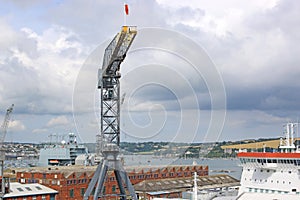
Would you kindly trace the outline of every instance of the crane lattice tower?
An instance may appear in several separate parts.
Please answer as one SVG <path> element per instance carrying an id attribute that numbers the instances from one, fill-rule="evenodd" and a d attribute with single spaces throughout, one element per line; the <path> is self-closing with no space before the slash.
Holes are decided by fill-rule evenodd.
<path id="1" fill-rule="evenodd" d="M 100 162 L 90 183 L 84 195 L 84 199 L 87 200 L 95 188 L 94 196 L 94 200 L 106 196 L 103 193 L 103 187 L 106 175 L 109 169 L 113 170 L 119 187 L 120 193 L 119 195 L 122 200 L 127 199 L 128 195 L 130 199 L 137 199 L 134 189 L 123 167 L 121 162 L 118 158 L 120 141 L 120 107 L 121 103 L 120 92 L 120 81 L 121 75 L 120 70 L 120 66 L 126 56 L 126 54 L 134 39 L 137 33 L 136 27 L 130 26 L 123 26 L 121 31 L 117 34 L 107 47 L 104 54 L 102 69 L 99 69 L 98 74 L 98 89 L 100 89 L 101 97 L 100 132 L 96 137 L 96 154 L 100 155 L 104 157 Z M 126 194 L 125 188 L 127 188 L 129 195 Z"/>

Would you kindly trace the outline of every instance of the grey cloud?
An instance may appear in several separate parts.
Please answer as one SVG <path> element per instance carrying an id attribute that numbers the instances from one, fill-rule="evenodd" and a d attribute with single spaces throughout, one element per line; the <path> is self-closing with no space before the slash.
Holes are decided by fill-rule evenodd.
<path id="1" fill-rule="evenodd" d="M 53 30 L 45 34 L 55 35 L 53 42 L 48 40 L 43 34 L 39 35 L 30 30 L 17 32 L 15 39 L 11 44 L 7 44 L 5 51 L 6 56 L 0 64 L 1 76 L 0 83 L 6 87 L 0 88 L 2 100 L 0 104 L 4 106 L 10 103 L 14 103 L 19 106 L 17 112 L 24 113 L 46 114 L 71 113 L 71 98 L 73 82 L 72 75 L 73 77 L 78 67 L 77 63 L 82 58 L 83 53 L 77 51 L 80 46 L 76 47 L 72 46 L 73 44 L 77 45 L 78 41 L 73 37 L 71 47 L 64 43 L 60 44 L 56 42 L 65 42 L 64 34 L 68 30 L 58 29 L 52 26 Z M 60 45 L 61 52 L 57 52 L 51 45 Z M 33 38 L 31 34 L 36 34 Z M 72 57 L 77 54 L 76 58 Z M 71 39 L 66 37 L 66 40 Z"/>
<path id="2" fill-rule="evenodd" d="M 89 70 L 80 68 L 89 53 L 103 41 L 113 36 L 123 24 L 124 17 L 123 2 L 115 1 L 82 1 L 78 0 L 62 2 L 48 8 L 34 20 L 17 19 L 22 17 L 22 13 L 17 13 L 14 23 L 23 23 L 11 27 L 0 24 L 7 33 L 7 39 L 3 40 L 0 48 L 5 50 L 5 58 L 0 60 L 1 106 L 5 107 L 15 101 L 18 106 L 18 112 L 36 114 L 40 116 L 47 114 L 59 115 L 63 114 L 67 115 L 72 113 L 72 103 L 73 83 L 79 91 L 77 98 L 74 102 L 77 106 L 73 112 L 84 117 L 75 121 L 81 133 L 92 135 L 98 131 L 97 127 L 91 128 L 87 126 L 89 122 L 98 120 L 98 108 L 96 84 L 97 80 L 97 69 L 102 63 L 103 52 L 99 51 L 95 55 L 95 61 Z M 277 118 L 266 126 L 286 120 L 287 116 L 295 117 L 299 109 L 298 99 L 299 81 L 299 39 L 299 3 L 295 1 L 280 1 L 276 7 L 267 10 L 254 12 L 239 24 L 243 34 L 234 30 L 229 30 L 221 37 L 208 31 L 203 27 L 196 27 L 182 23 L 190 19 L 203 19 L 209 14 L 207 10 L 184 7 L 180 9 L 171 9 L 162 7 L 153 0 L 135 0 L 130 2 L 130 12 L 126 23 L 136 25 L 140 28 L 145 27 L 162 27 L 183 33 L 203 47 L 217 66 L 217 70 L 224 80 L 226 86 L 228 113 L 241 111 L 231 119 L 249 120 L 246 113 L 251 113 L 250 117 L 261 116 L 261 119 L 247 124 L 243 123 L 232 130 L 237 132 L 245 126 L 247 134 L 258 130 L 248 127 L 263 123 L 263 119 L 270 117 Z M 187 65 L 161 53 L 157 53 L 152 55 L 128 54 L 122 70 L 123 78 L 126 79 L 126 74 L 131 67 L 150 60 L 152 57 L 154 62 L 179 69 L 182 76 L 187 78 L 198 98 L 198 104 L 194 105 L 193 96 L 182 82 L 178 81 L 172 76 L 166 78 L 168 84 L 178 90 L 175 96 L 169 88 L 153 87 L 146 87 L 138 91 L 134 97 L 141 107 L 161 103 L 167 110 L 175 112 L 179 107 L 178 99 L 182 101 L 189 110 L 198 107 L 202 110 L 209 110 L 213 107 L 205 78 L 200 76 L 194 77 L 193 71 L 187 70 Z M 64 33 L 63 43 L 72 44 L 68 48 L 54 48 L 56 53 L 48 51 L 51 46 L 43 46 L 45 50 L 39 51 L 36 38 L 28 37 L 24 31 L 16 30 L 20 26 L 29 28 L 45 39 L 49 39 L 51 35 L 43 35 L 44 31 L 52 28 L 53 33 Z M 135 42 L 139 40 L 141 34 L 147 34 L 139 44 L 151 46 L 153 42 L 158 41 L 173 50 L 177 48 L 185 52 L 191 49 L 169 40 L 160 41 L 164 35 L 150 33 L 140 31 Z M 127 83 L 122 82 L 123 86 L 131 87 L 139 82 L 144 76 L 149 75 L 149 80 L 156 81 L 168 74 L 160 74 L 160 69 L 151 73 L 141 72 L 130 78 Z M 38 66 L 27 66 L 16 57 L 16 50 L 26 55 L 35 64 L 39 61 Z M 33 9 L 32 5 L 42 5 L 38 2 L 33 1 L 28 3 L 19 3 L 18 8 Z M 168 132 L 173 124 L 168 121 L 168 128 L 162 130 Z M 224 128 L 226 134 L 231 135 L 229 126 Z M 196 53 L 191 57 L 196 58 L 200 56 Z M 52 40 L 51 44 L 55 44 L 57 40 Z M 252 111 L 260 109 L 262 113 Z M 265 126 L 260 130 L 267 130 Z M 77 71 L 79 74 L 76 80 Z M 135 48 L 134 44 L 131 50 Z"/>
<path id="3" fill-rule="evenodd" d="M 118 28 L 124 25 L 124 3 L 117 0 L 107 1 L 84 1 L 77 0 L 73 1 L 67 1 L 59 6 L 51 8 L 45 15 L 45 19 L 51 23 L 59 24 L 73 30 L 83 38 L 88 45 L 96 45 L 113 36 L 119 29 Z M 129 14 L 127 17 L 127 25 L 136 25 L 140 27 L 166 26 L 165 20 L 169 14 L 165 10 L 158 6 L 155 0 L 136 0 L 129 2 Z"/>

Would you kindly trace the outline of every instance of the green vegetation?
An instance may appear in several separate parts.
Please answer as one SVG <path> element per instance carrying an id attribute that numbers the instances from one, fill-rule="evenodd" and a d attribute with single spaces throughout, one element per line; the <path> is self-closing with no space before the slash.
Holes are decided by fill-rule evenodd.
<path id="1" fill-rule="evenodd" d="M 216 144 L 210 152 L 209 150 L 209 153 L 204 157 L 211 158 L 220 158 L 235 157 L 235 153 L 229 154 L 230 153 L 225 153 L 223 149 L 220 147 L 224 144 L 223 143 L 221 144 Z"/>
<path id="2" fill-rule="evenodd" d="M 180 143 L 158 142 L 144 142 L 140 143 L 128 142 L 121 142 L 120 144 L 121 150 L 123 154 L 151 154 L 157 156 L 167 156 L 172 157 L 174 156 L 184 158 L 196 158 L 200 157 L 215 158 L 219 158 L 236 157 L 236 149 L 232 149 L 232 151 L 226 151 L 220 147 L 227 145 L 246 144 L 255 142 L 259 142 L 271 140 L 274 140 L 274 138 L 270 139 L 259 138 L 258 140 L 253 139 L 231 142 L 233 141 L 226 141 L 214 143 L 191 143 L 193 144 L 185 143 Z M 88 148 L 91 153 L 95 152 L 95 143 L 88 143 L 90 144 L 85 144 Z"/>

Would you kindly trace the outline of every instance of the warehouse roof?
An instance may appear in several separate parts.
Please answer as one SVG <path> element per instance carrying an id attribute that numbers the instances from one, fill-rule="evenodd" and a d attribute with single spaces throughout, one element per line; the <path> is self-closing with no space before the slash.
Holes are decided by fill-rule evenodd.
<path id="1" fill-rule="evenodd" d="M 31 184 L 23 184 L 15 182 L 12 183 L 10 183 L 10 192 L 4 195 L 4 198 L 13 197 L 33 196 L 36 195 L 55 194 L 59 193 L 57 191 L 43 185 L 35 183 Z"/>
<path id="2" fill-rule="evenodd" d="M 20 169 L 15 169 L 16 172 L 20 172 L 43 173 L 61 173 L 67 178 L 75 173 L 76 173 L 76 177 L 77 177 L 81 176 L 84 172 L 88 176 L 92 176 L 97 166 L 54 166 L 50 167 L 36 167 Z M 124 167 L 128 174 L 129 173 L 141 173 L 142 171 L 145 173 L 152 171 L 153 172 L 160 170 L 158 171 L 165 171 L 167 172 L 176 171 L 181 168 L 183 170 L 189 169 L 190 170 L 194 169 L 199 170 L 207 170 L 209 166 L 205 165 L 154 165 L 152 166 L 136 166 Z"/>
<path id="3" fill-rule="evenodd" d="M 134 186 L 136 191 L 139 192 L 145 192 L 149 194 L 156 192 L 157 193 L 175 192 L 186 191 L 192 188 L 193 186 L 193 180 L 190 178 L 171 178 L 167 179 L 161 179 L 149 180 L 145 180 L 135 185 Z M 236 186 L 240 184 L 238 180 L 228 175 L 213 175 L 211 176 L 201 176 L 197 177 L 197 182 L 198 188 L 199 190 L 216 188 L 223 187 L 227 187 Z"/>

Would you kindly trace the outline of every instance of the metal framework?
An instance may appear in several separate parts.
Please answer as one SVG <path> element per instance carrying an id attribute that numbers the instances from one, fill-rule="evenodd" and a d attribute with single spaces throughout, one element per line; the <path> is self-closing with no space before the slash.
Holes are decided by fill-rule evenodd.
<path id="1" fill-rule="evenodd" d="M 119 79 L 121 78 L 120 69 L 120 65 L 126 57 L 126 54 L 134 39 L 137 33 L 136 27 L 130 26 L 123 26 L 121 31 L 114 38 L 105 50 L 102 69 L 99 69 L 98 74 L 98 89 L 100 89 L 101 97 L 101 122 L 100 126 L 101 132 L 96 137 L 96 150 L 97 156 L 103 156 L 104 158 L 99 164 L 93 177 L 84 195 L 84 200 L 87 200 L 95 188 L 94 196 L 94 200 L 106 196 L 103 193 L 103 187 L 106 175 L 108 170 L 111 169 L 114 171 L 120 192 L 118 195 L 121 199 L 126 200 L 128 195 L 131 199 L 137 199 L 134 189 L 123 167 L 121 162 L 118 158 L 120 139 L 120 106 L 121 102 L 120 93 L 120 83 Z M 128 191 L 127 195 L 126 191 L 126 187 Z"/>
<path id="2" fill-rule="evenodd" d="M 5 117 L 1 126 L 0 133 L 0 166 L 1 174 L 0 172 L 1 179 L 1 183 L 0 188 L 1 186 L 0 195 L 0 199 L 2 199 L 6 191 L 5 190 L 7 187 L 8 189 L 9 180 L 7 180 L 4 176 L 3 170 L 4 170 L 5 151 L 3 148 L 3 144 L 6 136 L 7 130 L 9 123 L 11 114 L 13 110 L 14 104 L 13 104 L 6 110 L 6 114 Z"/>

